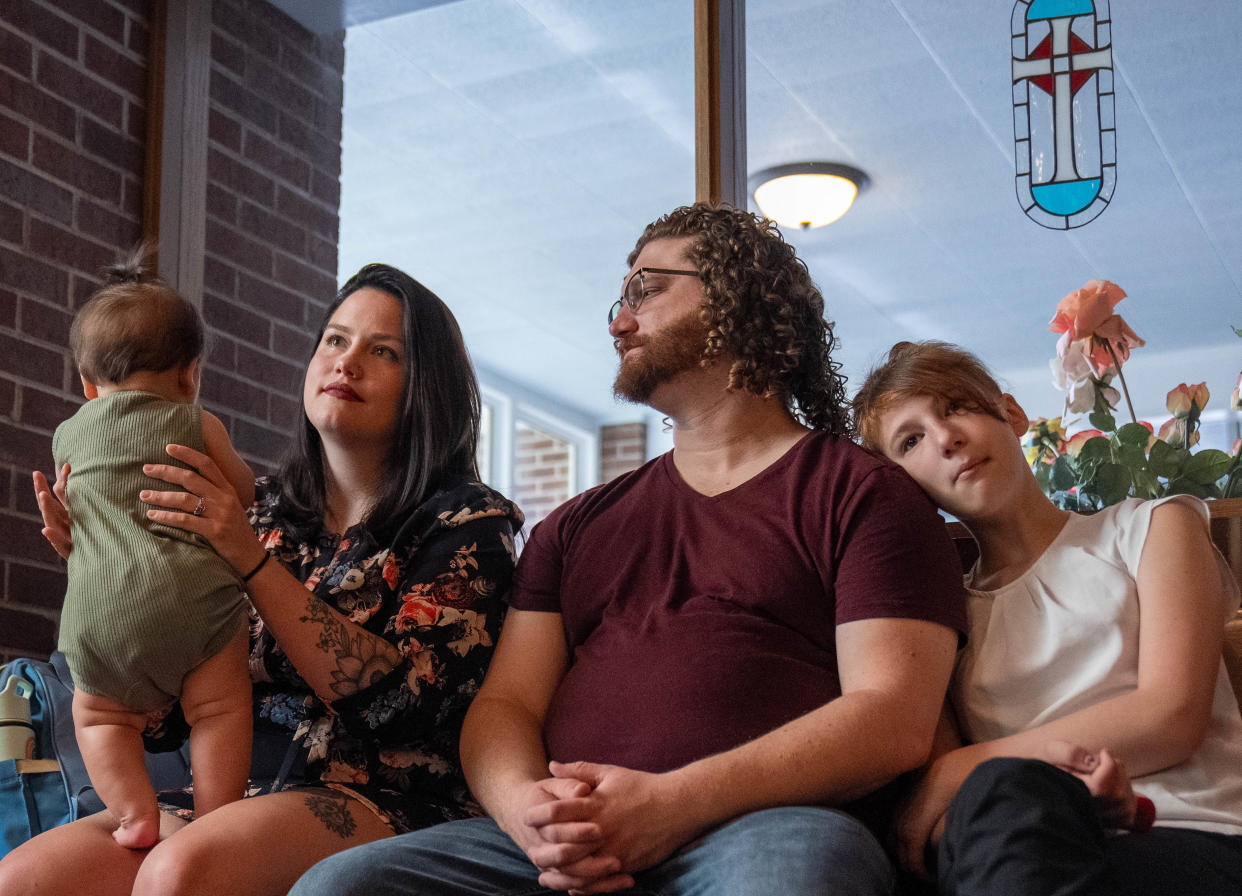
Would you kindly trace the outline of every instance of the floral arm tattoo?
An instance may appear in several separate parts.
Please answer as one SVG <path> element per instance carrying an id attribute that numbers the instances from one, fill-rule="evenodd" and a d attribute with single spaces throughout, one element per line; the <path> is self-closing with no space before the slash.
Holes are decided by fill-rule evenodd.
<path id="1" fill-rule="evenodd" d="M 336 669 L 332 671 L 332 691 L 339 697 L 350 696 L 381 680 L 395 668 L 396 660 L 383 654 L 396 651 L 386 643 L 364 631 L 352 631 L 339 615 L 318 598 L 311 597 L 308 602 L 308 615 L 301 617 L 301 621 L 315 623 L 320 626 L 317 646 L 336 662 Z"/>

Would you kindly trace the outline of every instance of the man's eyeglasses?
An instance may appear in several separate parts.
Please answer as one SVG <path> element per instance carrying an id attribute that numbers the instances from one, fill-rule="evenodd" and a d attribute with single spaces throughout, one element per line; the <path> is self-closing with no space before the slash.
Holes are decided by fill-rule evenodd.
<path id="1" fill-rule="evenodd" d="M 621 298 L 616 301 L 611 307 L 608 314 L 608 324 L 612 323 L 620 313 L 623 303 L 630 308 L 631 312 L 637 313 L 647 296 L 646 275 L 655 274 L 672 275 L 699 276 L 699 272 L 692 270 L 680 270 L 644 267 L 636 270 L 623 285 Z"/>

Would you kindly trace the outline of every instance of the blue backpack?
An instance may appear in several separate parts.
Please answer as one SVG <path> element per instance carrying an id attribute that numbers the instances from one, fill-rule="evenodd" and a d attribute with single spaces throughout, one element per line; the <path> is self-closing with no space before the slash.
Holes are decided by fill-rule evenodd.
<path id="1" fill-rule="evenodd" d="M 65 656 L 57 650 L 48 661 L 20 658 L 0 667 L 0 692 L 13 677 L 22 679 L 30 685 L 30 715 L 35 737 L 35 758 L 0 760 L 0 858 L 37 834 L 102 810 L 104 806 L 90 782 L 77 742 L 72 715 L 73 681 Z M 254 731 L 251 779 L 257 793 L 280 791 L 288 783 L 300 781 L 306 760 L 306 746 L 286 733 Z M 156 793 L 182 790 L 191 784 L 189 739 L 163 752 L 145 754 L 147 772 Z"/>
<path id="2" fill-rule="evenodd" d="M 0 825 L 3 835 L 0 857 L 36 834 L 100 810 L 103 806 L 91 785 L 76 742 L 71 709 L 73 690 L 72 680 L 64 656 L 58 652 L 52 655 L 50 662 L 28 659 L 16 659 L 0 668 L 0 691 L 13 676 L 24 680 L 30 684 L 30 716 L 35 735 L 35 758 L 31 760 L 8 759 L 0 763 Z"/>
<path id="3" fill-rule="evenodd" d="M 20 658 L 0 667 L 0 692 L 11 678 L 21 678 L 30 685 L 30 712 L 35 741 L 34 760 L 0 760 L 0 858 L 36 834 L 103 810 L 103 804 L 91 784 L 77 744 L 72 714 L 73 680 L 64 655 L 57 650 L 48 661 Z M 147 771 L 156 790 L 175 790 L 189 785 L 190 777 L 188 742 L 173 751 L 146 755 Z"/>

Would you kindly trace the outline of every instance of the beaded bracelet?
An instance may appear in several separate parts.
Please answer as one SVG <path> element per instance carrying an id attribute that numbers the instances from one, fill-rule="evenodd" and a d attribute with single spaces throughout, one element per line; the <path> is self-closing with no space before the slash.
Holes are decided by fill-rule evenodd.
<path id="1" fill-rule="evenodd" d="M 241 580 L 243 583 L 247 582 L 261 570 L 268 561 L 270 554 L 265 552 L 261 561 L 246 575 L 242 576 Z"/>

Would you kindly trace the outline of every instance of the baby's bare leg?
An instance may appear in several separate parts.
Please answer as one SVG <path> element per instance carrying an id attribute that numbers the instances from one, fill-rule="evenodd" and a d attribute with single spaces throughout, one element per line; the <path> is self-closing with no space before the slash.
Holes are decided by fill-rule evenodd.
<path id="1" fill-rule="evenodd" d="M 148 848 L 157 841 L 159 833 L 159 813 L 155 796 L 146 769 L 141 735 L 146 723 L 146 714 L 132 710 L 112 700 L 77 689 L 74 694 L 72 708 L 77 740 L 91 781 L 118 826 L 113 835 L 118 844 L 133 849 Z"/>
<path id="2" fill-rule="evenodd" d="M 247 628 L 243 623 L 234 637 L 218 654 L 207 659 L 188 674 L 184 681 L 181 702 L 186 719 L 192 728 L 190 738 L 195 810 L 197 818 L 243 796 L 250 769 L 252 730 L 251 683 L 248 670 L 248 643 Z"/>

